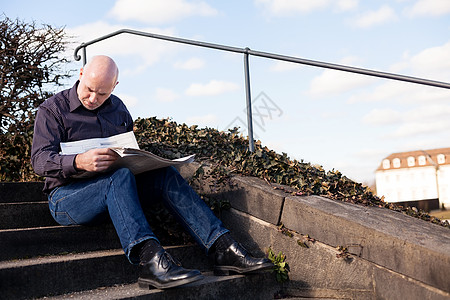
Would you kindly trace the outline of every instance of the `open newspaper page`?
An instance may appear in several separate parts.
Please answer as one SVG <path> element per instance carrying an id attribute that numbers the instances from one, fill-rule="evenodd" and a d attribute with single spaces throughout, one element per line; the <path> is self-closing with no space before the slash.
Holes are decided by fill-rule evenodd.
<path id="1" fill-rule="evenodd" d="M 144 172 L 164 167 L 181 165 L 187 163 L 193 162 L 195 155 L 191 155 L 177 159 L 172 160 L 163 158 L 144 150 L 140 150 L 133 132 L 129 132 L 105 138 L 98 138 L 82 140 L 73 142 L 61 143 L 61 155 L 80 154 L 89 150 L 99 148 L 109 148 L 114 151 L 120 156 L 108 170 L 117 169 L 123 167 L 129 168 L 135 175 Z M 73 176 L 77 178 L 84 178 L 93 176 L 96 172 L 84 172 Z"/>
<path id="2" fill-rule="evenodd" d="M 170 166 L 177 166 L 185 163 L 189 163 L 194 161 L 194 155 L 187 156 L 182 158 L 172 160 L 163 158 L 156 155 L 147 151 L 137 149 L 127 148 L 110 148 L 122 157 L 116 161 L 112 166 L 112 168 L 116 168 L 125 167 L 129 168 L 134 174 L 138 174 L 147 171 L 151 170 L 165 167 Z"/>
<path id="3" fill-rule="evenodd" d="M 88 139 L 77 141 L 72 142 L 60 143 L 61 154 L 66 155 L 83 153 L 89 150 L 99 148 L 115 148 L 113 147 L 122 148 L 130 148 L 139 149 L 134 133 L 131 131 L 121 134 L 120 134 L 105 138 L 96 138 Z"/>

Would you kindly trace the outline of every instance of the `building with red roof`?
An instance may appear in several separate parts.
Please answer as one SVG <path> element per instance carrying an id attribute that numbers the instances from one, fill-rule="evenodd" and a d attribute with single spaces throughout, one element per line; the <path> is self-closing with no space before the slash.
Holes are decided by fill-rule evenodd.
<path id="1" fill-rule="evenodd" d="M 384 196 L 386 202 L 390 202 L 413 206 L 427 210 L 427 211 L 444 207 L 450 209 L 450 148 L 442 148 L 438 149 L 410 151 L 391 154 L 383 159 L 376 171 L 376 187 L 378 196 Z"/>

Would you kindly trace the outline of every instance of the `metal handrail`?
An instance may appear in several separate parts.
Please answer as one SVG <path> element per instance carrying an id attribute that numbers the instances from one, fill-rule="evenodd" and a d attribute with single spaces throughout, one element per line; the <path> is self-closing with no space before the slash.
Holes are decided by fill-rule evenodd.
<path id="1" fill-rule="evenodd" d="M 83 43 L 74 50 L 74 57 L 78 62 L 82 57 L 77 53 L 83 48 L 83 65 L 86 65 L 86 47 L 93 44 L 115 36 L 120 34 L 125 33 L 147 37 L 163 40 L 219 50 L 244 54 L 244 72 L 246 96 L 248 136 L 249 140 L 249 150 L 254 152 L 253 127 L 252 116 L 250 84 L 249 63 L 248 59 L 249 55 L 284 61 L 318 67 L 331 69 L 382 78 L 407 82 L 443 88 L 450 89 L 450 83 L 443 82 L 414 77 L 359 68 L 342 65 L 323 62 L 282 55 L 266 52 L 252 50 L 248 48 L 241 48 L 199 41 L 180 38 L 127 29 L 121 29 L 93 40 Z"/>

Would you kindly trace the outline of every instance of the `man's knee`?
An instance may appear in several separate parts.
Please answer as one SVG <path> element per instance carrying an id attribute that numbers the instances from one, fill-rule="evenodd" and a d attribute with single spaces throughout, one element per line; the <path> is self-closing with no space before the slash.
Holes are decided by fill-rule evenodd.
<path id="1" fill-rule="evenodd" d="M 123 181 L 132 179 L 133 182 L 134 180 L 134 176 L 132 172 L 127 168 L 121 168 L 114 171 L 111 177 L 115 179 L 117 179 Z"/>
<path id="2" fill-rule="evenodd" d="M 175 167 L 171 166 L 166 168 L 165 169 L 166 173 L 169 177 L 174 176 L 178 176 L 176 177 L 180 176 L 181 177 L 180 173 L 179 172 Z"/>
<path id="3" fill-rule="evenodd" d="M 171 166 L 166 168 L 165 169 L 166 175 L 165 177 L 167 181 L 167 182 L 171 182 L 176 181 L 179 185 L 188 184 L 184 177 L 183 177 L 175 167 Z"/>

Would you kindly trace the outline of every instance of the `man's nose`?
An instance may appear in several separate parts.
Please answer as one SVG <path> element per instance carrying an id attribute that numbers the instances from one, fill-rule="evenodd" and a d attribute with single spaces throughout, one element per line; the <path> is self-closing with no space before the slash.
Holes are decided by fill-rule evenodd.
<path id="1" fill-rule="evenodd" d="M 90 93 L 89 97 L 89 101 L 92 103 L 96 102 L 96 93 Z"/>

